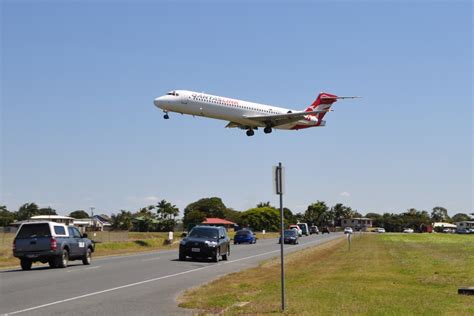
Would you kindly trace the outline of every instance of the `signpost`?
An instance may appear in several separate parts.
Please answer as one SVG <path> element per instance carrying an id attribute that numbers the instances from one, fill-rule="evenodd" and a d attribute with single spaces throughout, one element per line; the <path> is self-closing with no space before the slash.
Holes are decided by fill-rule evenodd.
<path id="1" fill-rule="evenodd" d="M 284 262 L 284 221 L 283 204 L 284 182 L 284 170 L 282 166 L 281 161 L 278 166 L 273 166 L 274 193 L 280 196 L 280 235 L 281 257 L 281 308 L 283 312 L 285 309 L 285 285 Z"/>

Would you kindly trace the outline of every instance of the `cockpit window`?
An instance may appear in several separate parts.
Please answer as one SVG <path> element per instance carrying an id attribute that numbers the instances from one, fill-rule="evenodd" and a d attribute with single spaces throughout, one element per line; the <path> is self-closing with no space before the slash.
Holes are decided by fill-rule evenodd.
<path id="1" fill-rule="evenodd" d="M 167 95 L 179 96 L 179 94 L 175 91 L 170 91 L 172 92 L 168 92 Z"/>

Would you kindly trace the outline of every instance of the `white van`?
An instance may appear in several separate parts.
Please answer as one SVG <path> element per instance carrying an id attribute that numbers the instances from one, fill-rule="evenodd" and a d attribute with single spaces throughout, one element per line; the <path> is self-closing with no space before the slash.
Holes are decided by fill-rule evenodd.
<path id="1" fill-rule="evenodd" d="M 308 223 L 297 223 L 298 226 L 301 230 L 303 235 L 309 236 L 310 234 L 309 228 L 307 224 Z"/>

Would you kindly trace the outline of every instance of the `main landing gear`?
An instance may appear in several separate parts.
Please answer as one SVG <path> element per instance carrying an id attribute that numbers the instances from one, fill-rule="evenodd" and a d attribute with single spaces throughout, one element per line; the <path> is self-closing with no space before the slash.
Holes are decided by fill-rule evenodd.
<path id="1" fill-rule="evenodd" d="M 268 126 L 264 128 L 264 133 L 268 134 L 272 132 L 272 128 L 269 126 Z"/>
<path id="2" fill-rule="evenodd" d="M 248 135 L 249 137 L 254 135 L 254 133 L 253 129 L 248 129 L 246 133 L 247 137 Z"/>

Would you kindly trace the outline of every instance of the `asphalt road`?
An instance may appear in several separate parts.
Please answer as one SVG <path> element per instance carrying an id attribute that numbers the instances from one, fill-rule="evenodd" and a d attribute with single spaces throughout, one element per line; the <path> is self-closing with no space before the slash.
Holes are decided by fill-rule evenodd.
<path id="1" fill-rule="evenodd" d="M 175 300 L 180 293 L 188 288 L 202 284 L 226 274 L 255 266 L 262 260 L 279 256 L 280 248 L 276 239 L 259 240 L 255 245 L 231 245 L 231 255 L 228 260 L 215 263 L 204 261 L 178 261 L 178 250 L 161 251 L 125 256 L 93 259 L 91 266 L 82 265 L 82 261 L 71 261 L 67 269 L 51 269 L 46 265 L 35 267 L 30 271 L 23 271 L 19 269 L 0 271 L 0 314 L 17 315 L 147 315 L 181 315 L 192 314 L 192 311 L 179 308 Z M 327 235 L 314 235 L 301 238 L 299 245 L 285 245 L 285 254 L 307 247 L 315 246 L 343 236 L 340 232 Z"/>

